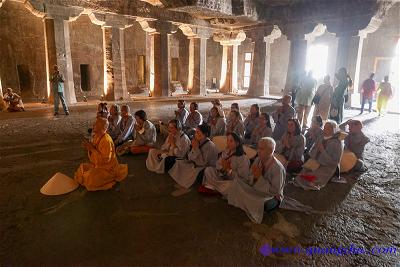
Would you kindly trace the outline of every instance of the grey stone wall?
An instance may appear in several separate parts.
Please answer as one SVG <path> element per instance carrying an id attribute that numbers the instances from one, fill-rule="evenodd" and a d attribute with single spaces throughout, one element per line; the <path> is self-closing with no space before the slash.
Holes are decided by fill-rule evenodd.
<path id="1" fill-rule="evenodd" d="M 33 100 L 38 97 L 41 98 L 47 95 L 47 81 L 46 68 L 45 45 L 44 27 L 42 19 L 32 14 L 20 3 L 10 1 L 6 1 L 0 9 L 0 75 L 3 88 L 11 87 L 17 92 L 19 92 L 25 100 Z M 20 88 L 17 65 L 24 65 L 27 76 L 30 81 L 24 88 Z"/>
<path id="2" fill-rule="evenodd" d="M 81 15 L 76 21 L 70 22 L 70 39 L 73 70 L 74 85 L 77 98 L 78 101 L 82 101 L 82 95 L 91 96 L 101 96 L 104 92 L 104 71 L 103 48 L 103 33 L 101 26 L 93 24 L 87 15 Z M 81 74 L 80 65 L 85 64 L 89 65 L 90 85 L 90 91 L 82 91 L 81 84 Z"/>
<path id="3" fill-rule="evenodd" d="M 270 94 L 275 95 L 282 95 L 281 90 L 285 87 L 287 71 L 288 69 L 289 59 L 290 43 L 287 39 L 283 34 L 282 36 L 274 41 L 271 45 L 271 56 L 270 79 Z"/>

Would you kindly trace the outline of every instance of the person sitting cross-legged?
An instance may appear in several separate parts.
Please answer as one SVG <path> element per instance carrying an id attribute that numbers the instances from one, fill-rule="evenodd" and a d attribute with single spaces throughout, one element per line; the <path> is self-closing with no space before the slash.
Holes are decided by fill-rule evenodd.
<path id="1" fill-rule="evenodd" d="M 182 132 L 182 126 L 179 120 L 174 119 L 169 121 L 168 126 L 169 134 L 164 143 L 161 147 L 161 149 L 151 148 L 146 161 L 146 165 L 149 170 L 157 173 L 161 173 L 168 172 L 171 168 L 177 159 L 181 159 L 185 158 L 190 148 L 191 141 L 186 134 Z"/>
<path id="2" fill-rule="evenodd" d="M 6 92 L 3 97 L 4 100 L 8 105 L 7 111 L 12 112 L 25 111 L 21 96 L 13 92 L 14 91 L 10 88 L 8 88 L 7 87 Z"/>
<path id="3" fill-rule="evenodd" d="M 111 137 L 107 134 L 108 124 L 107 119 L 101 118 L 98 117 L 93 127 L 93 142 L 86 140 L 83 143 L 83 147 L 87 150 L 90 163 L 82 163 L 75 173 L 75 180 L 80 184 L 86 187 L 88 191 L 106 190 L 112 188 L 116 182 L 119 182 L 126 178 L 128 173 L 128 166 L 125 164 L 119 164 L 116 156 L 114 144 Z"/>
<path id="4" fill-rule="evenodd" d="M 147 119 L 147 113 L 143 110 L 139 110 L 135 112 L 136 125 L 135 123 L 135 135 L 133 143 L 130 146 L 130 150 L 132 154 L 140 154 L 147 153 L 155 145 L 156 141 L 157 134 L 155 126 Z"/>

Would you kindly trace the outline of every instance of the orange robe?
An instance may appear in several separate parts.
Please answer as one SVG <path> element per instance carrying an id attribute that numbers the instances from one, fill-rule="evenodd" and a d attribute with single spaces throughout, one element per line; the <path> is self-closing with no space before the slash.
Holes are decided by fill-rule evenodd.
<path id="1" fill-rule="evenodd" d="M 75 180 L 80 184 L 86 187 L 88 191 L 106 190 L 111 188 L 117 181 L 121 181 L 127 177 L 128 172 L 128 168 L 127 164 L 119 164 L 117 160 L 113 140 L 108 134 L 101 136 L 95 136 L 93 142 L 93 143 L 97 150 L 93 152 L 88 152 L 90 163 L 82 163 L 75 173 Z"/>

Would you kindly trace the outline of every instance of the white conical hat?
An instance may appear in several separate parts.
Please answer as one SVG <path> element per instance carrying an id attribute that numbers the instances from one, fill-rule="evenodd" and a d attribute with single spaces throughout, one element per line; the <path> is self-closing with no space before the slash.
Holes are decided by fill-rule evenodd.
<path id="1" fill-rule="evenodd" d="M 60 195 L 68 193 L 75 190 L 79 185 L 76 181 L 65 175 L 59 172 L 57 172 L 40 190 L 41 193 L 45 195 Z"/>

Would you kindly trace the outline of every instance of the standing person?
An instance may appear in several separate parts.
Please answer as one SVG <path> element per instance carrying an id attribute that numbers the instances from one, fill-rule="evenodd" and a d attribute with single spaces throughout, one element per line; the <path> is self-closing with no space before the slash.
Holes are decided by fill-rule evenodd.
<path id="1" fill-rule="evenodd" d="M 368 79 L 365 80 L 362 85 L 361 91 L 362 97 L 362 101 L 361 110 L 360 114 L 362 114 L 364 110 L 364 106 L 366 101 L 368 100 L 369 106 L 369 113 L 373 112 L 372 111 L 372 105 L 373 95 L 376 90 L 376 84 L 374 78 L 375 74 L 373 73 L 371 73 Z"/>
<path id="2" fill-rule="evenodd" d="M 380 117 L 380 114 L 381 116 L 383 109 L 386 113 L 387 104 L 388 100 L 393 96 L 393 92 L 391 84 L 389 82 L 389 76 L 385 76 L 383 82 L 381 82 L 378 88 L 377 95 L 378 93 L 377 108 L 378 111 Z"/>
<path id="3" fill-rule="evenodd" d="M 302 82 L 301 88 L 302 89 L 297 92 L 296 99 L 296 103 L 298 106 L 297 108 L 299 122 L 303 129 L 307 127 L 308 116 L 311 108 L 313 98 L 315 93 L 316 81 L 313 77 L 312 71 L 309 71 L 307 76 L 306 76 Z"/>
<path id="4" fill-rule="evenodd" d="M 322 120 L 326 121 L 328 119 L 328 115 L 331 101 L 331 98 L 333 94 L 333 88 L 331 84 L 330 83 L 330 77 L 331 76 L 327 75 L 324 78 L 324 83 L 319 86 L 315 95 L 313 99 L 313 103 L 315 104 L 314 117 L 318 115 L 320 115 L 322 119 Z"/>
<path id="5" fill-rule="evenodd" d="M 353 86 L 353 82 L 349 75 L 348 74 L 346 68 L 340 68 L 337 73 L 336 75 L 335 75 L 339 82 L 334 91 L 332 96 L 330 109 L 329 114 L 330 119 L 334 120 L 335 121 L 339 124 L 342 122 L 343 118 L 345 98 L 345 94 L 346 90 L 347 90 Z"/>
<path id="6" fill-rule="evenodd" d="M 58 116 L 59 115 L 58 111 L 59 109 L 59 101 L 60 99 L 65 113 L 67 115 L 69 115 L 69 113 L 67 105 L 64 96 L 64 79 L 61 73 L 60 73 L 57 65 L 56 64 L 53 68 L 53 72 L 51 77 L 50 80 L 52 87 L 54 98 L 54 116 Z"/>

